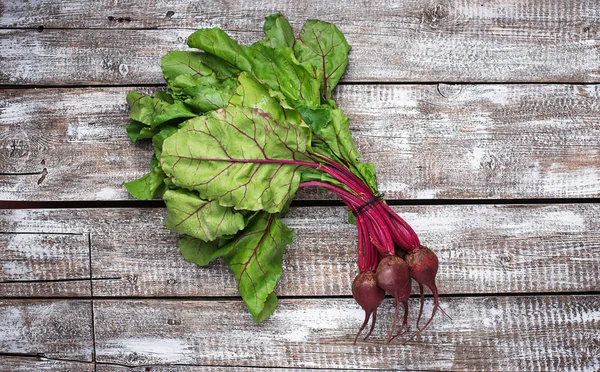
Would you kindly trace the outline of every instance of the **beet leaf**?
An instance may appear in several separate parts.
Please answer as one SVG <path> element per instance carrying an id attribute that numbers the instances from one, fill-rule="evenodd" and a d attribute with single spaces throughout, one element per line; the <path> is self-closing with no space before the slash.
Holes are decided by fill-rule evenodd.
<path id="1" fill-rule="evenodd" d="M 291 243 L 293 236 L 293 232 L 283 224 L 277 215 L 262 212 L 251 221 L 244 231 L 227 245 L 226 249 L 230 249 L 228 254 L 224 258 L 226 263 L 234 275 L 241 295 L 252 315 L 257 323 L 267 318 L 274 310 L 277 304 L 276 298 L 273 293 L 276 284 L 282 272 L 282 259 L 285 247 Z"/>
<path id="2" fill-rule="evenodd" d="M 330 99 L 332 90 L 334 89 L 344 72 L 348 63 L 348 54 L 351 49 L 342 32 L 334 24 L 313 20 L 309 20 L 305 24 L 294 46 L 294 51 L 298 61 L 308 63 L 312 65 L 323 96 L 326 101 Z"/>
<path id="3" fill-rule="evenodd" d="M 164 141 L 161 162 L 163 170 L 176 186 L 198 191 L 202 199 L 217 200 L 221 205 L 249 210 L 265 210 L 272 213 L 280 211 L 293 197 L 299 184 L 303 165 L 310 164 L 310 160 L 305 154 L 310 135 L 302 127 L 274 121 L 270 115 L 259 110 L 230 105 L 226 108 L 186 121 L 177 132 Z"/>

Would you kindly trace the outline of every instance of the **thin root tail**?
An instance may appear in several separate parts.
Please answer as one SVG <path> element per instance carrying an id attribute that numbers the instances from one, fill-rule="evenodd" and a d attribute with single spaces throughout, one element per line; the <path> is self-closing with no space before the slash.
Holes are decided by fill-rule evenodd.
<path id="1" fill-rule="evenodd" d="M 354 344 L 355 346 L 359 336 L 360 335 L 366 326 L 369 320 L 371 314 L 365 311 L 365 317 L 364 321 L 360 327 L 358 332 L 355 337 L 354 342 Z"/>

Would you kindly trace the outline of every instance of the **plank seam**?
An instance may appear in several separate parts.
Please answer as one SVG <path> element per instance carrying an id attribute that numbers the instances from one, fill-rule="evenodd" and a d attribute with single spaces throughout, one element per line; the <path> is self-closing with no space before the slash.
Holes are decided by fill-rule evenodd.
<path id="1" fill-rule="evenodd" d="M 600 82 L 594 81 L 520 81 L 453 81 L 451 80 L 441 81 L 377 81 L 365 80 L 367 81 L 347 81 L 339 82 L 337 86 L 366 86 L 370 85 L 391 86 L 397 85 L 402 86 L 418 85 L 433 86 L 444 84 L 445 85 L 541 85 L 576 86 L 581 85 L 598 86 Z M 111 88 L 167 88 L 164 83 L 137 83 L 115 84 L 88 84 L 23 84 L 19 85 L 11 84 L 4 84 L 0 82 L 0 90 L 7 90 L 12 89 L 17 90 L 40 89 L 81 89 L 88 88 L 92 89 Z"/>
<path id="2" fill-rule="evenodd" d="M 92 333 L 92 362 L 96 363 L 96 339 L 95 334 L 96 332 L 95 327 L 94 304 L 93 282 L 92 265 L 92 251 L 91 234 L 92 233 L 88 232 L 88 248 L 89 270 L 90 296 L 91 323 Z M 94 371 L 96 371 L 96 364 L 94 364 Z"/>
<path id="3" fill-rule="evenodd" d="M 507 199 L 389 199 L 385 202 L 392 206 L 399 206 L 408 205 L 412 206 L 445 205 L 552 205 L 563 204 L 600 204 L 600 197 L 592 197 L 588 198 L 529 198 Z M 165 203 L 161 200 L 151 200 L 147 201 L 141 200 L 98 200 L 84 201 L 0 201 L 0 209 L 84 209 L 107 208 L 165 208 Z M 317 199 L 313 200 L 294 200 L 291 205 L 293 207 L 340 207 L 345 206 L 342 201 L 333 199 L 329 200 L 325 199 Z M 40 234 L 40 232 L 0 232 L 7 234 Z M 82 235 L 73 233 L 46 233 L 49 234 L 63 234 Z"/>
<path id="4" fill-rule="evenodd" d="M 51 300 L 61 301 L 70 300 L 99 300 L 103 301 L 118 300 L 147 301 L 242 301 L 242 298 L 238 296 L 149 296 L 145 297 L 141 296 L 96 296 L 92 297 L 72 296 L 59 297 L 43 296 L 29 296 L 25 297 L 21 296 L 1 296 L 0 300 L 12 301 L 15 300 Z M 556 297 L 581 296 L 600 296 L 600 290 L 596 291 L 566 292 L 526 292 L 504 293 L 495 292 L 487 293 L 460 293 L 440 294 L 439 298 L 479 298 L 502 297 L 545 297 L 549 296 Z M 278 295 L 279 300 L 310 300 L 333 299 L 353 299 L 352 294 L 347 295 L 299 296 L 292 296 Z M 419 294 L 412 294 L 411 299 L 419 299 Z M 425 298 L 432 298 L 432 294 L 425 294 Z M 392 298 L 389 295 L 385 298 Z"/>
<path id="5" fill-rule="evenodd" d="M 35 359 L 41 361 L 58 361 L 69 362 L 89 364 L 94 363 L 93 361 L 87 361 L 74 359 L 62 358 L 56 358 L 44 356 L 46 355 L 42 353 L 14 353 L 0 352 L 0 357 L 11 357 L 28 358 Z"/>
<path id="6" fill-rule="evenodd" d="M 292 367 L 270 366 L 267 367 L 263 366 L 231 365 L 225 365 L 215 364 L 211 365 L 201 364 L 174 363 L 164 364 L 154 364 L 132 365 L 114 362 L 106 362 L 98 361 L 95 365 L 116 366 L 128 368 L 146 368 L 169 367 L 175 366 L 180 367 L 214 367 L 235 368 L 258 369 L 288 370 L 292 371 L 297 370 L 313 370 L 317 371 L 322 370 L 347 371 L 361 371 L 365 370 L 372 371 L 389 371 L 389 369 L 373 369 L 367 368 L 355 369 L 328 367 L 329 368 L 308 367 Z M 394 369 L 394 371 L 402 372 L 403 370 Z"/>
<path id="7" fill-rule="evenodd" d="M 0 284 L 5 284 L 26 283 L 54 283 L 71 282 L 75 282 L 90 281 L 90 278 L 72 278 L 70 279 L 50 279 L 28 280 L 18 280 L 0 281 Z M 122 277 L 111 277 L 109 278 L 95 278 L 92 280 L 122 280 Z"/>

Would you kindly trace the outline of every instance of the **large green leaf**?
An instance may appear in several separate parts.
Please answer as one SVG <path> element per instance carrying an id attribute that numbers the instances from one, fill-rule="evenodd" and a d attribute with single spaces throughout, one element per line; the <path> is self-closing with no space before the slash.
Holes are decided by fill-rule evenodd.
<path id="1" fill-rule="evenodd" d="M 294 107 L 304 104 L 310 107 L 316 106 L 320 103 L 319 82 L 314 78 L 314 74 L 303 65 L 297 61 L 292 48 L 286 47 L 272 48 L 260 42 L 255 43 L 249 47 L 239 45 L 236 41 L 232 40 L 226 33 L 219 29 L 204 29 L 194 32 L 188 39 L 188 46 L 203 50 L 224 60 L 244 71 L 251 72 L 260 80 L 266 83 L 270 89 L 281 92 L 290 104 Z"/>
<path id="2" fill-rule="evenodd" d="M 270 114 L 273 119 L 281 121 L 286 119 L 284 110 L 276 99 L 270 96 L 268 90 L 251 74 L 243 71 L 238 77 L 238 85 L 234 95 L 231 98 L 229 102 L 234 105 L 257 109 L 263 112 Z"/>
<path id="3" fill-rule="evenodd" d="M 314 134 L 315 140 L 324 142 L 335 156 L 347 162 L 355 162 L 360 155 L 356 149 L 353 141 L 349 127 L 349 121 L 341 109 L 334 109 L 324 105 L 314 109 L 302 105 L 298 109 L 304 120 L 311 129 Z"/>
<path id="4" fill-rule="evenodd" d="M 153 129 L 146 125 L 138 121 L 132 120 L 130 124 L 126 127 L 126 131 L 128 135 L 132 142 L 136 142 L 141 139 L 145 139 L 152 138 L 158 131 L 157 129 Z"/>
<path id="5" fill-rule="evenodd" d="M 171 51 L 162 58 L 161 63 L 161 67 L 166 81 L 169 86 L 179 75 L 191 75 L 200 77 L 212 75 L 216 78 L 223 79 L 231 77 L 239 73 L 238 69 L 227 62 L 213 55 L 191 51 Z"/>
<path id="6" fill-rule="evenodd" d="M 166 190 L 163 196 L 167 208 L 166 227 L 170 230 L 182 234 L 186 234 L 205 241 L 209 241 L 214 240 L 224 235 L 229 235 L 234 234 L 244 228 L 245 224 L 244 215 L 235 211 L 231 208 L 221 206 L 217 201 L 210 201 L 201 199 L 196 192 L 193 192 L 182 189 Z"/>
<path id="7" fill-rule="evenodd" d="M 200 266 L 205 266 L 217 258 L 227 254 L 234 247 L 230 244 L 226 244 L 232 240 L 230 239 L 216 239 L 212 241 L 205 241 L 189 236 L 182 236 L 179 240 L 179 245 L 180 251 L 185 260 L 196 264 Z"/>
<path id="8" fill-rule="evenodd" d="M 164 180 L 166 176 L 159 165 L 157 158 L 153 156 L 150 167 L 151 171 L 138 179 L 123 183 L 123 185 L 131 195 L 141 200 L 151 200 L 154 196 L 162 193 L 162 189 L 164 185 Z"/>
<path id="9" fill-rule="evenodd" d="M 294 37 L 292 29 L 287 19 L 282 14 L 274 14 L 265 18 L 264 28 L 265 36 L 261 42 L 263 44 L 272 48 L 285 47 L 292 47 L 294 44 Z"/>
<path id="10" fill-rule="evenodd" d="M 191 111 L 184 103 L 179 101 L 171 102 L 166 101 L 157 97 L 163 97 L 167 94 L 159 91 L 152 96 L 143 95 L 135 91 L 130 91 L 127 96 L 127 102 L 130 106 L 130 118 L 135 122 L 143 124 L 153 129 L 161 125 L 171 121 L 181 121 L 198 115 Z M 169 95 L 168 97 L 172 99 Z"/>
<path id="11" fill-rule="evenodd" d="M 315 20 L 309 20 L 305 24 L 294 46 L 294 51 L 298 61 L 310 63 L 314 68 L 316 76 L 320 83 L 320 88 L 326 101 L 331 97 L 331 93 L 339 81 L 345 70 L 348 63 L 348 54 L 351 49 L 342 32 L 333 24 Z"/>
<path id="12" fill-rule="evenodd" d="M 282 259 L 285 247 L 291 243 L 293 236 L 293 232 L 281 222 L 277 215 L 262 212 L 249 224 L 243 232 L 228 244 L 231 248 L 230 252 L 223 257 L 236 279 L 240 293 L 243 299 L 257 323 L 269 317 L 277 305 L 276 298 L 273 291 L 282 272 Z"/>
<path id="13" fill-rule="evenodd" d="M 202 198 L 209 200 L 217 200 L 221 205 L 246 210 L 265 210 L 272 213 L 281 211 L 287 202 L 293 198 L 300 181 L 300 174 L 306 162 L 310 160 L 304 153 L 310 138 L 310 131 L 308 127 L 291 125 L 285 122 L 275 122 L 270 114 L 254 109 L 237 106 L 229 106 L 185 122 L 177 132 L 164 141 L 161 158 L 162 168 L 174 184 L 180 187 L 196 190 Z"/>

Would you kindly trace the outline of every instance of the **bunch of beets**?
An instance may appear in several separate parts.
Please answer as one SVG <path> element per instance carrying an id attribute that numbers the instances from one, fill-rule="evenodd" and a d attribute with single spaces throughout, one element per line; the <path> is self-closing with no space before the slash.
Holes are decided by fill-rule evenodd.
<path id="1" fill-rule="evenodd" d="M 376 318 L 376 312 L 386 293 L 395 298 L 395 314 L 388 341 L 408 330 L 408 304 L 413 278 L 418 284 L 422 295 L 417 328 L 423 311 L 423 287 L 428 287 L 433 294 L 434 306 L 431 317 L 421 330 L 427 327 L 440 307 L 435 279 L 439 261 L 432 251 L 422 245 L 413 229 L 389 207 L 378 191 L 374 166 L 358 160 L 360 156 L 352 139 L 348 119 L 332 98 L 332 92 L 347 67 L 350 47 L 341 31 L 331 23 L 308 20 L 296 38 L 288 21 L 280 13 L 267 17 L 264 25 L 265 37 L 249 46 L 240 45 L 218 28 L 202 29 L 189 36 L 188 46 L 201 50 L 173 51 L 163 57 L 161 65 L 168 89 L 150 94 L 131 92 L 127 96 L 131 121 L 126 130 L 132 141 L 151 139 L 154 153 L 150 162 L 150 172 L 139 179 L 123 184 L 132 195 L 140 199 L 163 198 L 167 207 L 166 228 L 180 234 L 179 247 L 185 259 L 203 267 L 218 257 L 224 260 L 235 277 L 242 298 L 257 324 L 267 319 L 278 305 L 274 290 L 282 271 L 282 259 L 285 247 L 291 243 L 293 233 L 280 218 L 287 211 L 298 188 L 323 187 L 340 197 L 349 209 L 349 221 L 358 227 L 358 275 L 352 283 L 352 294 L 366 314 L 354 343 L 373 316 L 371 327 L 365 339 L 372 333 Z M 400 304 L 404 307 L 404 322 L 396 333 Z"/>

